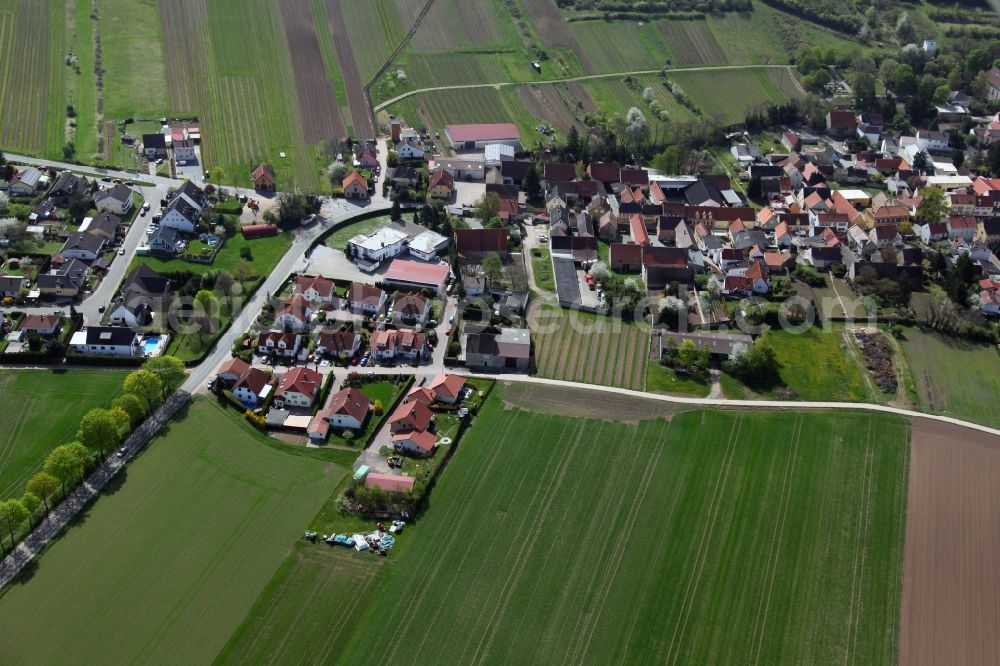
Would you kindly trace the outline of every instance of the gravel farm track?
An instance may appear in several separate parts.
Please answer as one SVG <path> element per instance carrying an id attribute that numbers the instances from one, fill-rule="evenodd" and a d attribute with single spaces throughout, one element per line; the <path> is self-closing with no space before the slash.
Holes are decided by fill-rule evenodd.
<path id="1" fill-rule="evenodd" d="M 345 127 L 336 104 L 333 85 L 325 70 L 325 66 L 308 0 L 284 0 L 279 4 L 291 60 L 305 141 L 315 144 L 330 139 L 335 139 L 345 135 Z"/>

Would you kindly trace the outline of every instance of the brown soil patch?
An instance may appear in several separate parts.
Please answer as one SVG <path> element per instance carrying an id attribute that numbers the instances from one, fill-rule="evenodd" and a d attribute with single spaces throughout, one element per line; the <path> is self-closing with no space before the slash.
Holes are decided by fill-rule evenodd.
<path id="1" fill-rule="evenodd" d="M 1000 438 L 924 419 L 914 419 L 912 435 L 901 616 L 900 663 L 905 666 L 928 664 L 997 664 L 1000 647 L 1000 529 Z"/>
<path id="2" fill-rule="evenodd" d="M 332 83 L 326 74 L 324 62 L 313 22 L 308 0 L 285 0 L 279 4 L 284 25 L 286 39 L 290 53 L 305 141 L 315 143 L 345 136 L 345 129 L 339 114 Z M 319 28 L 326 29 L 326 25 Z"/>
<path id="3" fill-rule="evenodd" d="M 553 0 L 524 0 L 522 4 L 526 12 L 529 16 L 543 42 L 548 46 L 556 48 L 572 48 L 579 62 L 587 73 L 596 73 L 586 53 L 572 34 L 566 21 L 560 13 Z"/>
<path id="4" fill-rule="evenodd" d="M 368 101 L 349 39 L 348 30 L 341 7 L 341 0 L 326 0 L 328 22 L 349 103 L 352 126 L 356 137 L 374 137 L 374 128 Z"/>
<path id="5" fill-rule="evenodd" d="M 516 408 L 534 412 L 544 412 L 564 416 L 608 419 L 631 424 L 649 418 L 669 418 L 678 413 L 692 410 L 695 406 L 668 403 L 591 390 L 515 382 L 505 382 L 501 379 L 502 391 L 501 397 L 507 409 Z"/>
<path id="6" fill-rule="evenodd" d="M 581 127 L 554 85 L 537 85 L 519 86 L 518 95 L 535 117 L 544 119 L 559 131 L 565 134 L 574 126 Z"/>

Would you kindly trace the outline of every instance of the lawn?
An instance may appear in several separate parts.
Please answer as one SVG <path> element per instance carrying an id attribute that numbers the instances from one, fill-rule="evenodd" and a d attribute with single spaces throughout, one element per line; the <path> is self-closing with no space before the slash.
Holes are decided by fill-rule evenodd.
<path id="1" fill-rule="evenodd" d="M 536 663 L 893 663 L 896 659 L 909 431 L 905 421 L 880 415 L 690 412 L 665 420 L 626 424 L 524 412 L 492 399 L 480 415 L 433 492 L 433 509 L 408 531 L 383 568 L 346 644 L 336 646 L 335 662 L 506 663 L 524 660 L 526 645 Z M 285 622 L 287 645 L 301 646 L 318 633 L 311 622 Z M 302 593 L 294 583 L 268 607 L 284 608 Z M 324 613 L 332 633 L 338 633 L 348 612 Z M 272 662 L 281 654 L 260 648 L 259 660 Z M 544 441 L 546 446 L 523 446 L 524 441 Z M 281 633 L 271 625 L 264 636 Z"/>
<path id="2" fill-rule="evenodd" d="M 30 476 L 39 469 L 46 455 L 55 447 L 73 440 L 82 416 L 93 407 L 106 406 L 120 393 L 124 372 L 104 370 L 71 370 L 55 371 L 33 370 L 2 370 L 0 374 L 0 404 L 4 404 L 4 418 L 0 419 L 0 499 L 24 493 L 24 485 Z"/>
<path id="3" fill-rule="evenodd" d="M 642 390 L 645 384 L 650 343 L 648 329 L 616 318 L 571 311 L 544 305 L 539 314 L 530 320 L 535 346 L 535 359 L 538 375 L 542 377 Z"/>
<path id="4" fill-rule="evenodd" d="M 704 397 L 708 395 L 710 389 L 709 382 L 696 377 L 680 374 L 671 368 L 665 367 L 657 361 L 649 361 L 647 366 L 645 390 L 654 393 L 676 394 L 700 397 Z"/>
<path id="5" fill-rule="evenodd" d="M 540 289 L 555 292 L 556 288 L 555 283 L 551 259 L 549 250 L 544 248 L 537 248 L 542 255 L 537 257 L 532 254 L 531 259 L 532 269 L 536 285 Z"/>
<path id="6" fill-rule="evenodd" d="M 368 235 L 385 226 L 392 221 L 389 215 L 370 218 L 352 223 L 338 228 L 334 232 L 324 239 L 324 244 L 329 247 L 343 251 L 347 246 L 347 242 L 353 237 L 360 234 Z"/>
<path id="7" fill-rule="evenodd" d="M 178 258 L 166 259 L 150 256 L 138 256 L 133 259 L 130 269 L 139 264 L 145 264 L 160 272 L 187 271 L 198 274 L 214 271 L 225 271 L 232 274 L 243 259 L 240 253 L 243 247 L 249 247 L 253 258 L 249 262 L 256 277 L 268 276 L 290 247 L 292 242 L 291 235 L 286 231 L 278 236 L 246 241 L 240 233 L 227 239 L 212 264 L 188 262 Z"/>
<path id="8" fill-rule="evenodd" d="M 198 401 L 127 469 L 127 480 L 107 492 L 87 511 L 84 522 L 73 527 L 47 550 L 25 584 L 10 586 L 0 600 L 0 621 L 6 628 L 5 659 L 13 663 L 60 663 L 70 655 L 76 663 L 206 663 L 212 660 L 251 610 L 256 599 L 293 548 L 305 525 L 345 472 L 343 467 L 300 455 L 291 455 L 263 443 L 263 438 L 231 410 L 227 412 L 211 401 Z M 42 624 L 60 628 L 38 641 L 37 627 Z M 95 635 L 115 636 L 114 641 L 92 640 Z"/>
<path id="9" fill-rule="evenodd" d="M 838 326 L 825 330 L 821 327 L 813 327 L 801 334 L 777 329 L 769 330 L 761 339 L 773 349 L 780 364 L 780 376 L 784 383 L 794 394 L 795 399 L 810 401 L 869 401 L 875 399 L 866 383 L 865 370 L 855 355 L 846 348 L 842 348 L 843 340 L 843 328 Z"/>
<path id="10" fill-rule="evenodd" d="M 1000 428 L 1000 411 L 996 409 L 997 398 L 1000 394 L 1000 358 L 995 347 L 952 338 L 918 328 L 907 328 L 900 343 L 915 385 L 920 409 L 968 420 Z"/>
<path id="11" fill-rule="evenodd" d="M 157 4 L 156 0 L 102 0 L 100 8 L 100 31 L 104 57 L 106 97 L 105 118 L 115 121 L 130 118 L 157 119 L 165 115 L 167 110 L 164 63 Z"/>
<path id="12" fill-rule="evenodd" d="M 392 405 L 399 394 L 400 387 L 405 385 L 398 385 L 390 381 L 379 381 L 361 385 L 358 389 L 369 398 L 371 403 L 378 401 L 382 403 L 382 414 L 376 414 L 372 411 L 363 429 L 357 432 L 347 431 L 351 433 L 350 438 L 344 438 L 339 430 L 330 430 L 330 443 L 337 444 L 362 447 L 366 444 L 368 439 L 378 428 L 385 418 L 389 416 Z"/>

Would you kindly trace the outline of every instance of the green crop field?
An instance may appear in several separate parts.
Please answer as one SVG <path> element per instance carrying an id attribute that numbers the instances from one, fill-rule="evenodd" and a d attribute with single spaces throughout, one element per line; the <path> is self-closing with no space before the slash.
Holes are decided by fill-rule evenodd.
<path id="1" fill-rule="evenodd" d="M 1000 358 L 995 347 L 943 336 L 937 333 L 916 328 L 907 328 L 900 344 L 915 385 L 919 408 L 1000 428 L 1000 414 L 995 407 L 1000 390 Z"/>
<path id="2" fill-rule="evenodd" d="M 383 568 L 347 642 L 332 649 L 311 621 L 281 624 L 287 635 L 260 622 L 259 661 L 270 661 L 287 652 L 266 652 L 271 636 L 281 635 L 297 656 L 311 639 L 333 662 L 504 663 L 523 661 L 527 649 L 536 663 L 892 663 L 896 660 L 909 430 L 906 421 L 881 415 L 689 412 L 664 420 L 627 424 L 523 412 L 494 399 L 484 408 L 434 492 L 433 509 L 404 535 L 389 565 Z M 290 574 L 286 592 L 268 603 L 280 613 L 303 595 L 303 584 Z M 318 603 L 332 635 L 340 633 L 347 612 L 322 612 L 342 596 Z"/>
<path id="3" fill-rule="evenodd" d="M 121 120 L 129 118 L 158 119 L 166 115 L 168 109 L 166 88 L 164 84 L 166 77 L 159 25 L 157 0 L 102 0 L 100 4 L 100 28 L 105 76 L 105 116 L 110 120 Z M 77 0 L 78 5 L 88 4 Z"/>
<path id="4" fill-rule="evenodd" d="M 784 69 L 770 70 L 756 69 L 754 70 L 729 70 L 694 72 L 672 72 L 668 74 L 670 80 L 679 85 L 685 94 L 706 115 L 718 115 L 724 122 L 733 123 L 741 121 L 750 106 L 770 102 L 778 103 L 787 99 L 788 84 L 783 82 L 781 78 L 791 76 Z"/>
<path id="5" fill-rule="evenodd" d="M 643 327 L 614 318 L 544 306 L 531 323 L 538 375 L 550 378 L 642 390 L 645 381 L 650 344 L 648 331 Z"/>
<path id="6" fill-rule="evenodd" d="M 101 370 L 73 370 L 56 372 L 39 370 L 2 370 L 0 374 L 0 404 L 4 405 L 4 417 L 0 419 L 0 500 L 24 492 L 24 485 L 33 473 L 39 469 L 46 455 L 55 447 L 75 439 L 81 416 L 93 407 L 106 406 L 120 393 L 124 372 Z"/>
<path id="7" fill-rule="evenodd" d="M 215 661 L 216 665 L 259 663 L 326 663 L 336 660 L 357 611 L 364 605 L 376 576 L 385 560 L 373 558 L 371 554 L 301 543 L 293 551 L 264 591 L 243 623 Z"/>
<path id="8" fill-rule="evenodd" d="M 205 663 L 211 661 L 247 615 L 261 591 L 291 551 L 304 526 L 340 480 L 345 470 L 334 464 L 277 450 L 232 410 L 224 413 L 214 402 L 197 401 L 128 468 L 126 482 L 101 497 L 87 512 L 84 522 L 73 527 L 45 552 L 26 584 L 10 586 L 0 598 L 0 622 L 5 628 L 4 659 L 13 663 L 123 663 L 158 661 L 162 663 Z M 39 641 L 38 626 L 59 627 Z"/>
<path id="9" fill-rule="evenodd" d="M 672 49 L 656 22 L 591 21 L 569 23 L 570 31 L 586 53 L 593 73 L 615 73 L 639 70 L 654 70 L 664 67 L 672 55 Z"/>

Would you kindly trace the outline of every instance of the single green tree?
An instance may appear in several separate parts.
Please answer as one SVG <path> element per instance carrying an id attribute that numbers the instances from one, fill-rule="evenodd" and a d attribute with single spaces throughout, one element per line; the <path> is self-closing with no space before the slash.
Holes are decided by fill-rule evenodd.
<path id="1" fill-rule="evenodd" d="M 497 253 L 489 253 L 483 258 L 482 263 L 483 274 L 486 280 L 487 286 L 492 286 L 502 275 L 502 262 Z"/>
<path id="2" fill-rule="evenodd" d="M 927 186 L 921 192 L 922 198 L 916 212 L 916 218 L 919 222 L 926 223 L 935 223 L 947 216 L 950 206 L 944 192 L 941 188 L 934 186 Z"/>
<path id="3" fill-rule="evenodd" d="M 145 415 L 145 409 L 140 399 L 129 392 L 118 397 L 113 403 L 113 407 L 121 409 L 128 415 L 130 423 L 133 426 L 139 423 Z"/>
<path id="4" fill-rule="evenodd" d="M 106 457 L 108 450 L 119 442 L 119 423 L 110 410 L 102 408 L 93 408 L 82 417 L 77 435 L 78 440 L 91 450 L 97 450 L 102 458 Z"/>
<path id="5" fill-rule="evenodd" d="M 147 405 L 147 409 L 151 409 L 158 401 L 163 393 L 163 387 L 162 382 L 156 374 L 148 370 L 141 369 L 128 374 L 123 382 L 123 387 L 126 393 L 132 394 L 144 400 Z"/>
<path id="6" fill-rule="evenodd" d="M 160 356 L 151 358 L 144 363 L 142 367 L 157 375 L 160 379 L 163 385 L 164 395 L 169 392 L 174 390 L 182 384 L 187 375 L 186 370 L 182 361 L 174 356 Z"/>
<path id="7" fill-rule="evenodd" d="M 501 204 L 499 195 L 494 192 L 488 192 L 475 202 L 474 207 L 474 216 L 478 219 L 484 222 L 498 216 Z"/>
<path id="8" fill-rule="evenodd" d="M 539 173 L 536 165 L 532 164 L 527 170 L 524 177 L 522 185 L 528 199 L 531 200 L 537 200 L 541 195 L 541 185 Z"/>
<path id="9" fill-rule="evenodd" d="M 14 529 L 24 522 L 28 517 L 28 512 L 20 500 L 14 499 L 8 499 L 0 503 L 0 520 L 7 526 L 11 541 L 11 548 L 13 549 L 15 545 Z"/>
<path id="10" fill-rule="evenodd" d="M 54 494 L 59 488 L 59 483 L 58 479 L 48 472 L 40 471 L 31 477 L 27 484 L 27 491 L 32 494 L 40 498 L 44 504 L 47 514 L 50 509 L 48 503 L 48 498 Z"/>
<path id="11" fill-rule="evenodd" d="M 29 521 L 34 516 L 42 504 L 42 500 L 36 495 L 29 491 L 24 493 L 20 501 L 28 512 L 29 516 Z M 34 527 L 33 523 L 29 523 L 30 527 Z"/>

